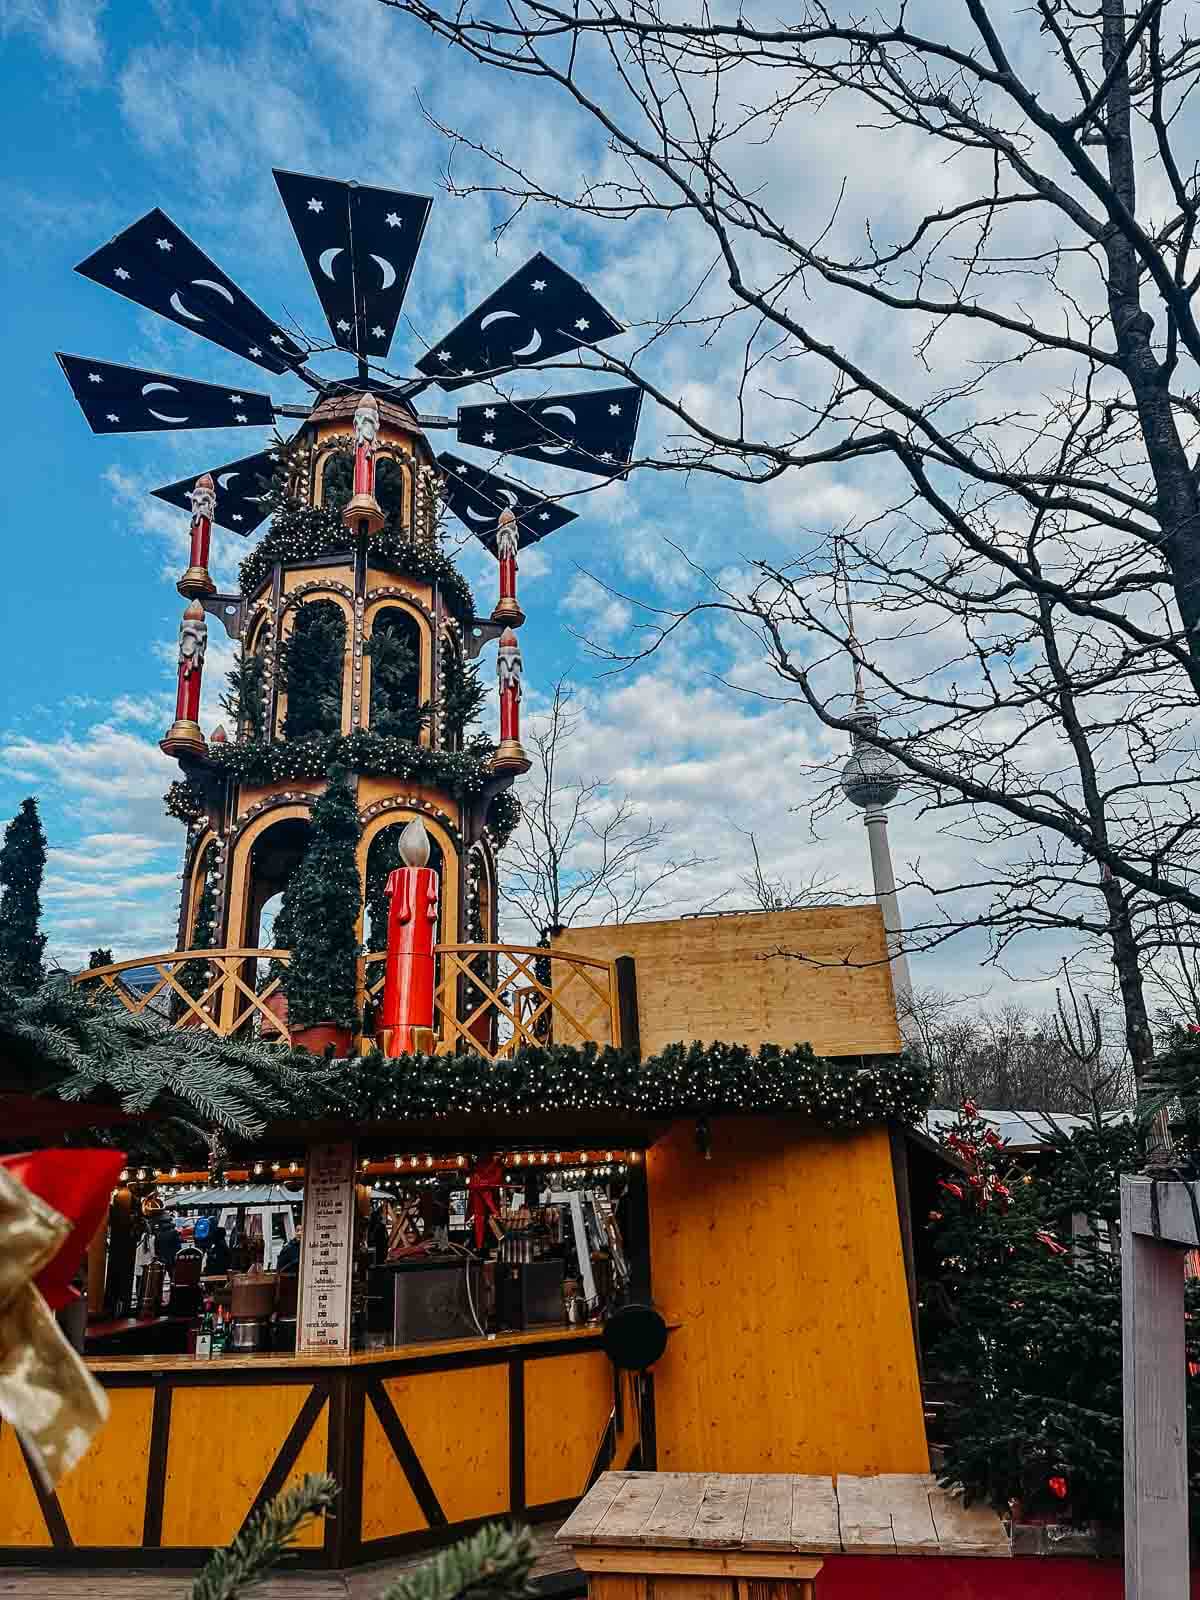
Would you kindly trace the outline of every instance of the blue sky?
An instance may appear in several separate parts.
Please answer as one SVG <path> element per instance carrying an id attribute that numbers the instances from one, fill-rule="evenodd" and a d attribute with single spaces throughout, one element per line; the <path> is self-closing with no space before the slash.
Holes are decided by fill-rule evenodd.
<path id="1" fill-rule="evenodd" d="M 391 356 L 397 370 L 441 333 L 539 247 L 581 276 L 627 322 L 668 309 L 693 261 L 686 223 L 662 240 L 633 223 L 602 230 L 557 211 L 527 212 L 496 244 L 497 201 L 448 195 L 442 181 L 449 146 L 423 113 L 501 148 L 516 142 L 531 163 L 586 178 L 604 159 L 589 129 L 519 84 L 482 73 L 373 0 L 8 0 L 0 19 L 6 151 L 0 254 L 8 319 L 3 414 L 7 466 L 0 812 L 8 816 L 25 793 L 38 793 L 53 850 L 45 897 L 52 951 L 72 963 L 100 943 L 128 956 L 172 947 L 182 829 L 161 815 L 160 796 L 176 771 L 156 747 L 170 717 L 187 518 L 147 496 L 149 488 L 260 447 L 265 430 L 92 437 L 52 356 L 55 349 L 269 391 L 279 401 L 305 395 L 72 273 L 73 264 L 151 207 L 159 204 L 269 312 L 323 336 L 324 322 L 269 173 L 272 164 L 434 195 L 432 215 Z M 580 637 L 627 647 L 637 615 L 590 577 L 654 605 L 695 594 L 697 581 L 675 546 L 727 575 L 744 571 L 746 554 L 787 555 L 812 524 L 831 524 L 861 508 L 862 485 L 833 476 L 751 492 L 709 479 L 646 474 L 575 501 L 581 518 L 523 561 L 522 598 L 531 617 L 522 636 L 533 716 L 562 672 L 578 683 L 587 716 L 571 757 L 580 777 L 602 776 L 674 830 L 674 849 L 703 855 L 708 865 L 675 881 L 676 911 L 726 890 L 737 905 L 748 849 L 738 829 L 753 828 L 775 874 L 800 880 L 818 872 L 859 893 L 869 885 L 862 823 L 844 809 L 813 817 L 840 745 L 800 712 L 735 693 L 720 678 L 769 687 L 754 654 L 734 628 L 696 630 L 635 672 L 609 676 Z M 826 121 L 793 150 L 788 181 L 819 210 L 845 164 L 847 130 Z M 703 411 L 726 386 L 719 348 L 694 367 L 668 345 L 654 354 L 653 376 Z M 889 171 L 860 162 L 855 175 L 885 215 L 928 187 L 929 169 L 898 148 Z M 916 980 L 985 991 L 977 944 L 930 956 Z M 901 875 L 906 852 L 960 850 L 898 813 L 892 828 Z M 211 730 L 227 648 L 213 629 L 204 721 Z M 231 581 L 243 542 L 218 534 L 213 553 L 217 581 Z M 495 566 L 468 548 L 461 564 L 489 605 Z M 641 448 L 662 445 L 662 420 L 644 412 Z M 528 465 L 514 474 L 555 488 L 554 479 Z M 478 171 L 460 151 L 455 176 Z"/>

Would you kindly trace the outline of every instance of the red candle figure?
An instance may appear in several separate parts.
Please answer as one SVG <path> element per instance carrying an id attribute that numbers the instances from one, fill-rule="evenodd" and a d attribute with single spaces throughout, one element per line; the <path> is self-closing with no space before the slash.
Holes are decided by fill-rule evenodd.
<path id="1" fill-rule="evenodd" d="M 190 565 L 177 585 L 179 592 L 187 596 L 210 594 L 215 592 L 215 586 L 208 572 L 208 565 L 212 523 L 216 508 L 215 483 L 210 473 L 204 473 L 197 481 L 189 497 L 192 509 Z"/>
<path id="2" fill-rule="evenodd" d="M 169 755 L 203 753 L 206 745 L 198 721 L 203 669 L 207 642 L 207 631 L 203 608 L 198 600 L 192 600 L 185 610 L 180 628 L 176 720 L 159 746 Z"/>
<path id="3" fill-rule="evenodd" d="M 519 773 L 527 772 L 531 764 L 520 742 L 519 709 L 522 690 L 523 665 L 517 638 L 511 628 L 506 628 L 499 638 L 497 663 L 498 667 L 500 713 L 500 745 L 491 765 L 496 771 Z"/>
<path id="4" fill-rule="evenodd" d="M 343 521 L 352 532 L 368 535 L 378 532 L 384 526 L 385 516 L 375 496 L 375 459 L 379 430 L 378 405 L 373 394 L 365 393 L 360 398 L 353 419 L 355 442 L 354 491 L 343 512 Z"/>
<path id="5" fill-rule="evenodd" d="M 429 866 L 430 842 L 424 825 L 418 818 L 406 826 L 400 838 L 400 853 L 406 865 L 391 872 L 385 885 L 389 900 L 388 933 L 385 980 L 380 1026 L 387 1031 L 386 1056 L 395 1057 L 432 1046 L 432 1038 L 418 1039 L 418 1033 L 432 1034 L 434 1013 L 434 950 L 439 909 L 438 873 Z"/>
<path id="6" fill-rule="evenodd" d="M 499 599 L 493 613 L 493 620 L 518 626 L 526 619 L 517 599 L 516 580 L 519 537 L 517 521 L 511 509 L 506 508 L 500 515 L 496 535 L 496 550 L 499 566 Z"/>

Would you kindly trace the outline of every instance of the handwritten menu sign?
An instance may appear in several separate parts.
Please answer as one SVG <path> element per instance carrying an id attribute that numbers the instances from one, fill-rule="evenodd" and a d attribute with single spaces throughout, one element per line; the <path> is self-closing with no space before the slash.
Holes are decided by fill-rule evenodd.
<path id="1" fill-rule="evenodd" d="M 355 1168 L 353 1143 L 314 1144 L 309 1150 L 302 1226 L 301 1297 L 298 1347 L 303 1350 L 345 1351 L 349 1350 L 352 1259 L 355 1210 Z"/>

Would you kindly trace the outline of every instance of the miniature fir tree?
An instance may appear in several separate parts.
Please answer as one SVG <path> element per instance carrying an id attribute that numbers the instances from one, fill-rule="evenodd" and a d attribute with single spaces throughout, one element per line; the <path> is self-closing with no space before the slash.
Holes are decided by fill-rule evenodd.
<path id="1" fill-rule="evenodd" d="M 466 729 L 476 721 L 486 698 L 487 690 L 480 676 L 478 662 L 464 662 L 456 650 L 448 649 L 444 669 L 444 685 L 441 703 L 443 729 L 446 737 L 452 747 L 459 747 Z"/>
<path id="2" fill-rule="evenodd" d="M 216 907 L 215 844 L 210 844 L 206 850 L 203 868 L 203 882 L 187 948 L 197 950 L 214 948 L 216 925 Z M 184 963 L 176 976 L 176 981 L 194 999 L 199 1000 L 211 983 L 211 963 L 198 960 Z M 184 1003 L 175 996 L 177 1013 L 184 1010 Z"/>
<path id="3" fill-rule="evenodd" d="M 292 957 L 284 977 L 290 1027 L 297 1030 L 321 1023 L 353 1028 L 357 1021 L 357 923 L 362 899 L 356 856 L 359 828 L 355 797 L 344 767 L 330 772 L 328 786 L 313 806 L 310 833 L 305 853 L 288 887 Z"/>
<path id="4" fill-rule="evenodd" d="M 340 730 L 346 632 L 346 621 L 339 607 L 328 601 L 316 601 L 300 606 L 292 632 L 279 651 L 280 672 L 287 695 L 287 709 L 283 732 L 289 740 L 336 733 Z"/>
<path id="5" fill-rule="evenodd" d="M 408 636 L 407 619 L 387 616 L 377 623 L 363 650 L 371 662 L 370 693 L 370 724 L 372 733 L 415 740 L 429 719 L 429 708 L 419 703 L 420 684 L 418 655 Z"/>
<path id="6" fill-rule="evenodd" d="M 46 841 L 35 798 L 28 796 L 6 828 L 0 858 L 0 969 L 14 988 L 29 991 L 44 979 L 43 954 L 47 937 L 39 931 L 41 911 L 40 894 L 46 856 Z"/>
<path id="7" fill-rule="evenodd" d="M 226 690 L 220 698 L 220 706 L 233 721 L 239 737 L 244 736 L 253 741 L 263 738 L 265 663 L 259 654 L 243 650 L 228 674 Z"/>

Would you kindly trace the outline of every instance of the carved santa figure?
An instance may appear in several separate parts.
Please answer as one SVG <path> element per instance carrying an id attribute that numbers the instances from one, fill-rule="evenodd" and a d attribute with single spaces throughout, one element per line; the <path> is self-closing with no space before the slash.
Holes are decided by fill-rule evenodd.
<path id="1" fill-rule="evenodd" d="M 203 473 L 188 496 L 192 510 L 190 564 L 178 584 L 179 591 L 186 595 L 215 593 L 215 586 L 208 572 L 212 522 L 215 516 L 216 506 L 215 483 L 210 473 Z"/>
<path id="2" fill-rule="evenodd" d="M 203 671 L 207 644 L 207 629 L 203 608 L 198 600 L 192 600 L 185 610 L 179 632 L 176 719 L 160 746 L 170 755 L 204 749 L 204 738 L 197 721 L 200 703 Z"/>
<path id="3" fill-rule="evenodd" d="M 385 886 L 389 899 L 387 955 L 380 1025 L 386 1032 L 385 1054 L 390 1058 L 430 1048 L 434 1016 L 434 951 L 439 909 L 438 873 L 429 866 L 431 840 L 419 817 L 407 825 L 400 837 L 400 852 L 405 865 L 391 872 Z M 431 1036 L 421 1040 L 421 1032 Z"/>
<path id="4" fill-rule="evenodd" d="M 516 518 L 511 509 L 506 508 L 500 515 L 496 533 L 496 550 L 499 566 L 499 599 L 493 614 L 494 620 L 518 623 L 524 620 L 524 614 L 518 602 L 516 588 L 517 558 L 519 546 L 519 532 Z"/>
<path id="5" fill-rule="evenodd" d="M 360 397 L 354 416 L 355 455 L 353 493 L 343 512 L 343 520 L 352 531 L 373 534 L 381 529 L 385 519 L 375 494 L 375 460 L 380 424 L 378 405 L 374 396 L 368 392 Z"/>
<path id="6" fill-rule="evenodd" d="M 500 636 L 497 655 L 500 710 L 500 745 L 492 766 L 498 771 L 523 772 L 529 770 L 530 763 L 520 743 L 519 708 L 522 693 L 523 663 L 516 635 L 511 628 L 506 628 Z"/>

